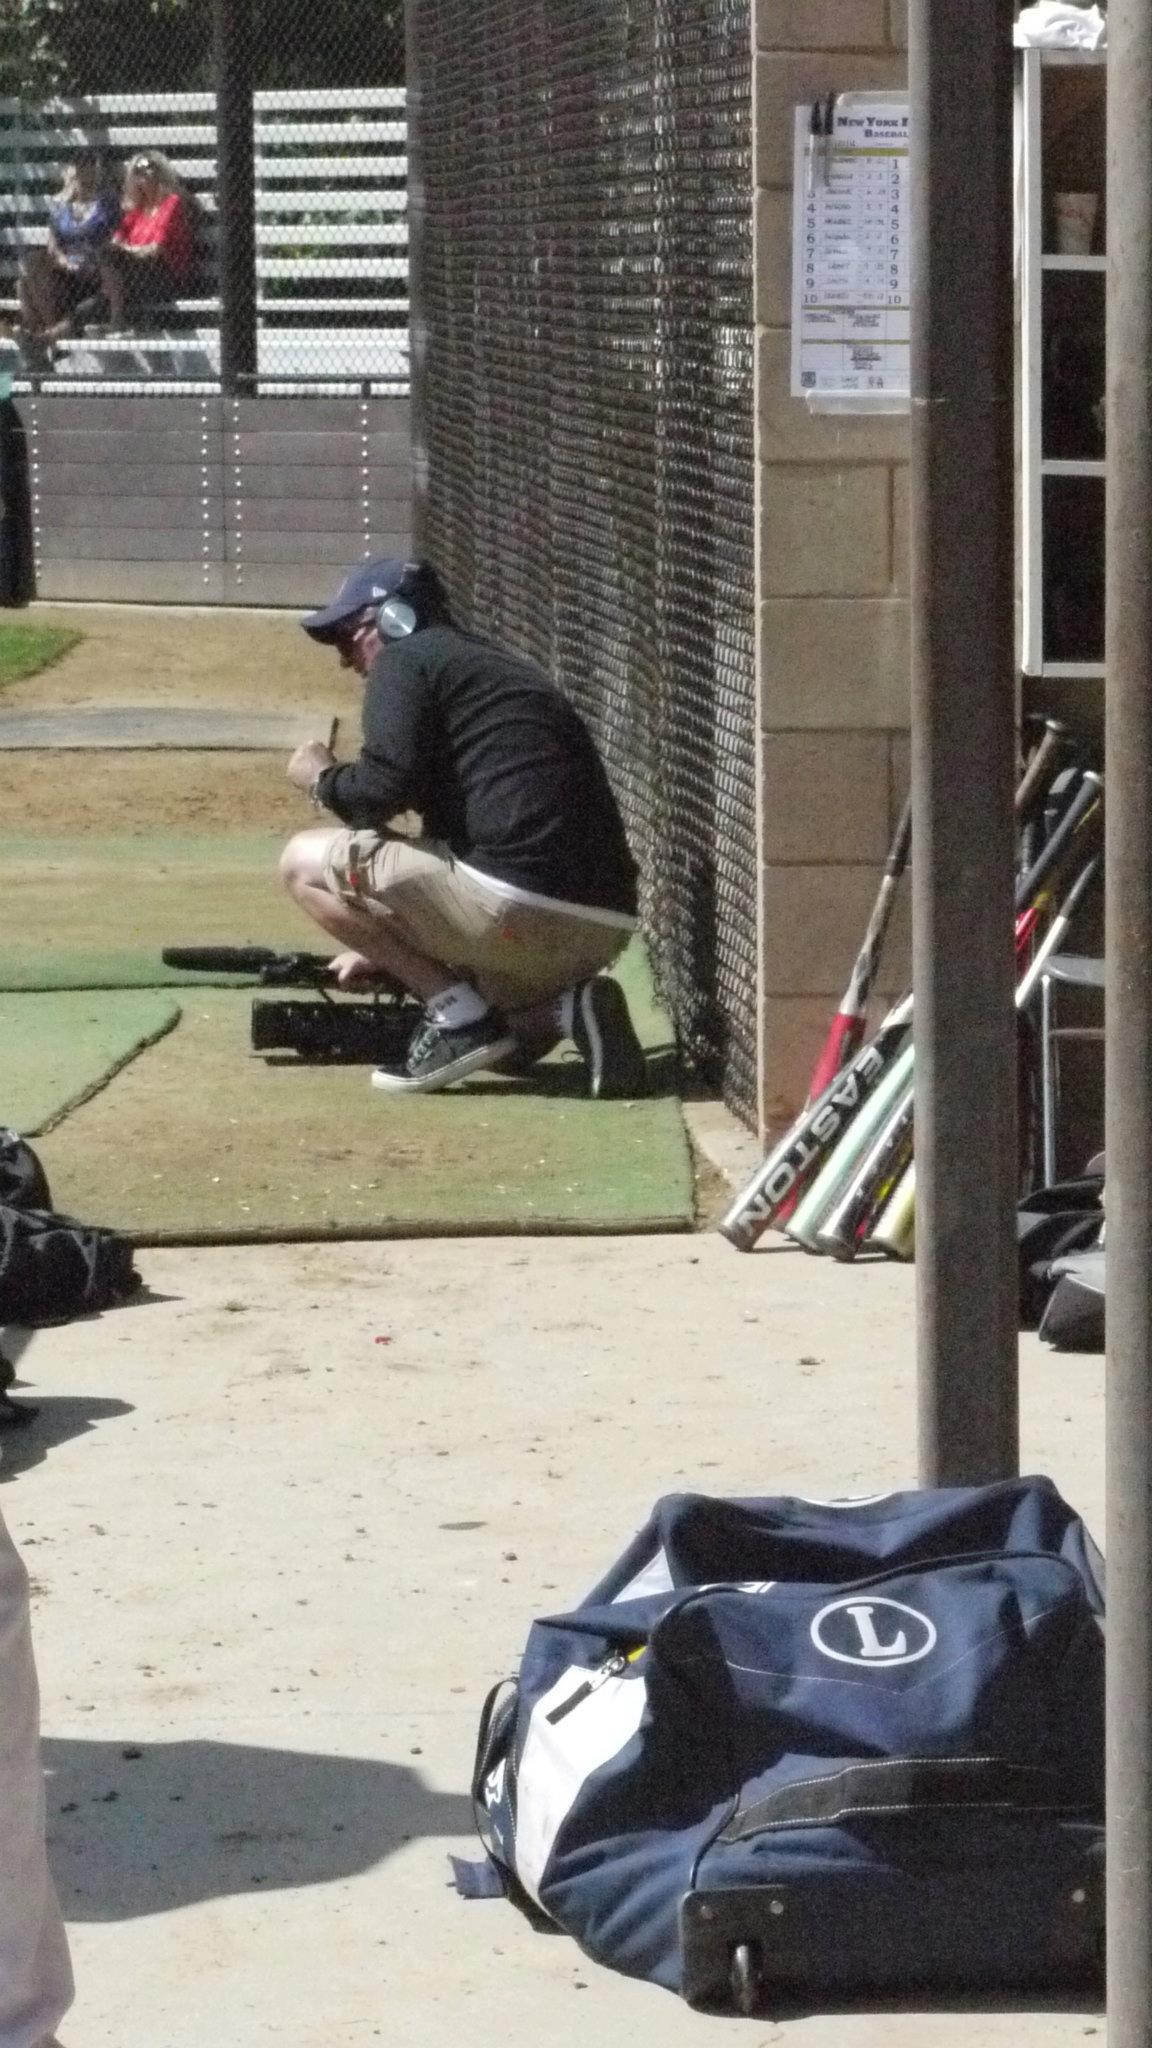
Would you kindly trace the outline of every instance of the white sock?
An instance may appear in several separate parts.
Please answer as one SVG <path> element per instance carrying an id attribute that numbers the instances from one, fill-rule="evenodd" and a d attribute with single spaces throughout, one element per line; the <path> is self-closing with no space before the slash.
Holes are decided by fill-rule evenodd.
<path id="1" fill-rule="evenodd" d="M 490 1006 L 471 984 L 462 981 L 448 987 L 425 1005 L 426 1012 L 433 1021 L 450 1029 L 461 1028 L 478 1021 L 487 1015 Z"/>
<path id="2" fill-rule="evenodd" d="M 576 990 L 573 988 L 566 991 L 556 998 L 554 1008 L 554 1017 L 557 1028 L 568 1038 L 572 1038 L 575 1010 Z"/>

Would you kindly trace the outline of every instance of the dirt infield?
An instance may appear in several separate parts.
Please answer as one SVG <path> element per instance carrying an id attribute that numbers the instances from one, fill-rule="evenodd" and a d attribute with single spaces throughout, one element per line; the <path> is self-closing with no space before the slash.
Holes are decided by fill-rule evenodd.
<path id="1" fill-rule="evenodd" d="M 341 717 L 341 753 L 352 753 L 358 744 L 360 688 L 356 678 L 340 670 L 335 656 L 309 642 L 294 614 L 262 615 L 112 607 L 35 605 L 20 616 L 32 622 L 78 628 L 84 641 L 50 668 L 4 691 L 5 709 L 75 706 L 146 705 L 314 716 L 317 737 L 325 736 L 333 716 Z M 83 833 L 222 830 L 266 827 L 287 833 L 315 822 L 311 807 L 284 779 L 285 756 L 249 753 L 9 753 L 4 760 L 4 831 L 63 829 Z"/>
<path id="2" fill-rule="evenodd" d="M 93 753 L 12 753 L 3 758 L 5 833 L 65 831 L 82 834 L 220 831 L 271 828 L 288 834 L 318 822 L 307 798 L 286 782 L 283 756 L 251 753 L 101 752 Z"/>
<path id="3" fill-rule="evenodd" d="M 203 612 L 134 607 L 36 604 L 18 616 L 32 623 L 80 629 L 84 641 L 50 668 L 5 690 L 5 706 L 139 704 L 229 707 L 234 710 L 277 711 L 316 710 L 321 731 L 333 715 L 354 716 L 360 700 L 356 679 L 340 671 L 335 655 L 314 645 L 300 629 L 297 614 L 251 614 L 237 611 Z"/>

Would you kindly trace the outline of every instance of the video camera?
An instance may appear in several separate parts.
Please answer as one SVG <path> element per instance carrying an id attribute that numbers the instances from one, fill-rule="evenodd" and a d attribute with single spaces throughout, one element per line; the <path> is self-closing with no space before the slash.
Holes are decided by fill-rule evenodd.
<path id="1" fill-rule="evenodd" d="M 186 972 L 254 977 L 268 988 L 311 988 L 317 992 L 313 1000 L 253 1000 L 249 1035 L 254 1052 L 266 1053 L 292 1052 L 305 1062 L 387 1065 L 400 1065 L 422 1013 L 420 1004 L 382 971 L 365 1001 L 329 993 L 338 988 L 328 957 L 308 952 L 279 953 L 263 947 L 172 947 L 161 950 L 164 965 Z"/>

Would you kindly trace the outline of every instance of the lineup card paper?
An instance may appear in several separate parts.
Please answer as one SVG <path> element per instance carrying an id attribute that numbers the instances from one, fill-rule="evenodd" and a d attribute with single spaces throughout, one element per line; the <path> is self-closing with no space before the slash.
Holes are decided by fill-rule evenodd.
<path id="1" fill-rule="evenodd" d="M 811 105 L 795 109 L 792 393 L 801 397 L 839 396 L 849 399 L 907 398 L 909 391 L 908 105 L 905 97 L 874 94 L 843 95 L 832 104 L 830 134 L 813 134 Z"/>

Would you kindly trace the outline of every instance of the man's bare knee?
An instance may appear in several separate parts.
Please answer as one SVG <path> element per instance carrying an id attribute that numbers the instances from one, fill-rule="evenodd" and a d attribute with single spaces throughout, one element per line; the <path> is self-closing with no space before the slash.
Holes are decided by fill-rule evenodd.
<path id="1" fill-rule="evenodd" d="M 295 894 L 301 886 L 326 887 L 325 862 L 331 834 L 317 831 L 303 831 L 294 835 L 283 848 L 279 863 L 280 877 L 289 892 Z"/>
<path id="2" fill-rule="evenodd" d="M 298 840 L 304 836 L 299 835 L 287 842 L 282 850 L 279 861 L 279 872 L 281 880 L 290 893 L 294 892 L 308 877 L 308 871 Z"/>

